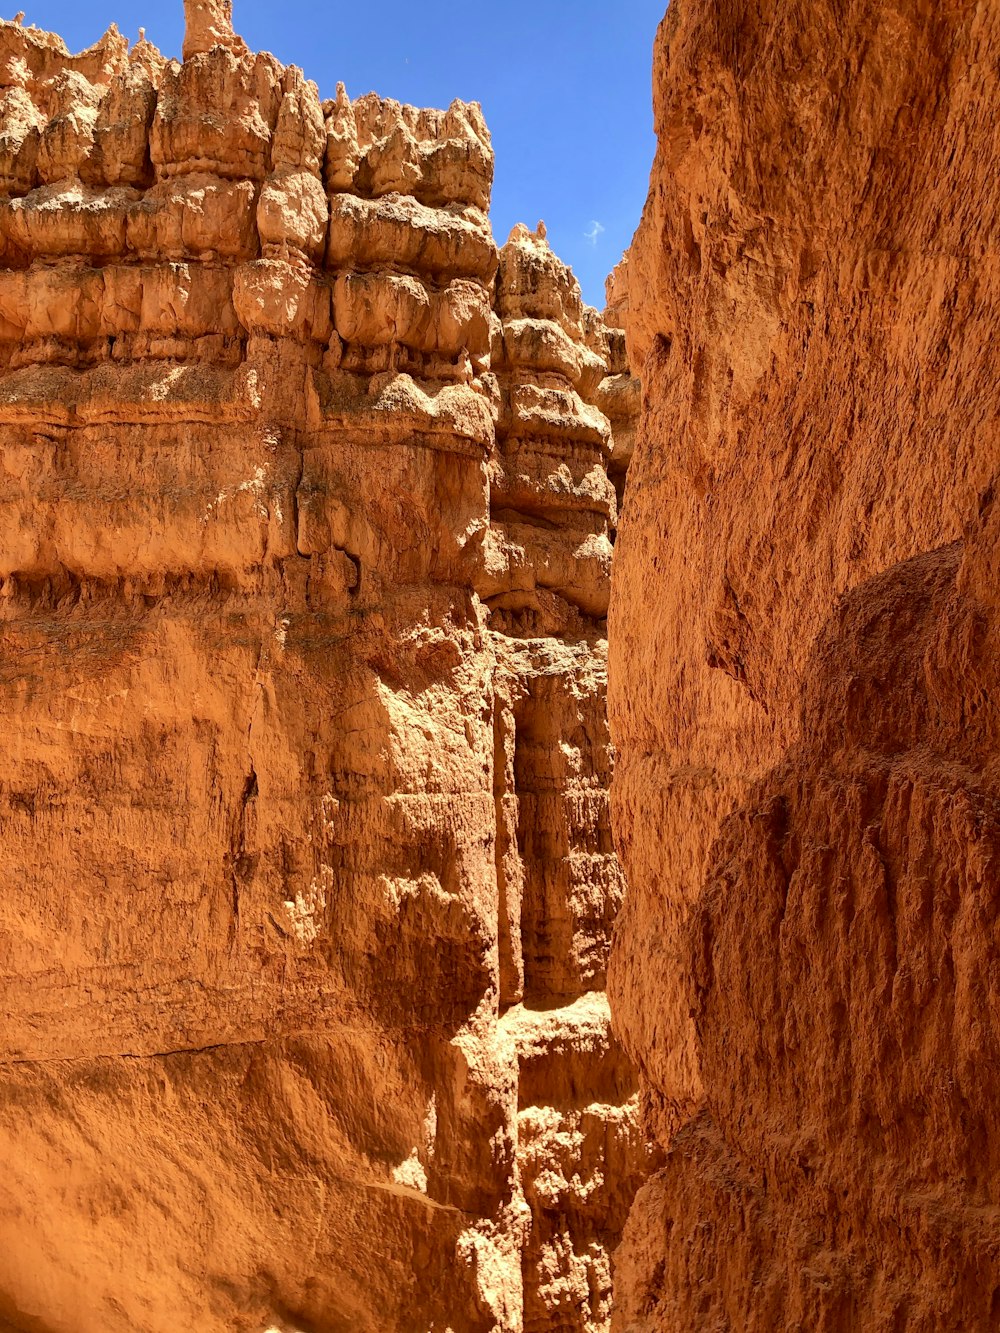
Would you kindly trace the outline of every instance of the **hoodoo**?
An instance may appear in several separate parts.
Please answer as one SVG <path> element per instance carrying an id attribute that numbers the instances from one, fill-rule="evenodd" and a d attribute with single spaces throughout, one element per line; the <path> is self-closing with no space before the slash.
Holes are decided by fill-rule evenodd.
<path id="1" fill-rule="evenodd" d="M 609 829 L 610 752 L 605 714 L 606 617 L 616 498 L 608 467 L 636 409 L 619 331 L 607 327 L 539 233 L 521 230 L 498 252 L 487 217 L 493 166 L 490 138 L 477 104 L 422 111 L 371 95 L 323 102 L 299 70 L 245 48 L 222 0 L 189 0 L 183 64 L 111 31 L 79 56 L 39 29 L 0 23 L 0 705 L 5 727 L 0 770 L 0 1326 L 51 1333 L 585 1331 L 610 1327 L 612 1250 L 652 1156 L 640 1128 L 636 1072 L 612 1034 L 604 985 L 611 928 L 624 888 Z"/>
<path id="2" fill-rule="evenodd" d="M 196 55 L 207 53 L 218 46 L 241 52 L 246 50 L 244 42 L 235 34 L 232 23 L 232 0 L 184 0 L 185 30 L 183 45 L 183 57 L 185 61 Z"/>

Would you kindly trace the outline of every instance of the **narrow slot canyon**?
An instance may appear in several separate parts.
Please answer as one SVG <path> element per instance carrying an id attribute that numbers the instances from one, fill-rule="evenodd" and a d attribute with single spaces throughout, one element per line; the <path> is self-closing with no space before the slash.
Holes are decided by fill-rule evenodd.
<path id="1" fill-rule="evenodd" d="M 596 308 L 592 272 L 627 208 L 605 144 L 633 138 L 625 10 L 596 34 L 586 4 L 552 44 L 553 6 L 535 6 L 508 71 L 509 33 L 492 20 L 490 51 L 547 158 L 540 178 L 499 100 L 496 147 L 481 103 L 449 95 L 436 110 L 330 83 L 243 40 L 227 0 L 177 0 L 177 59 L 112 27 L 81 52 L 19 14 L 0 29 L 0 1333 L 986 1333 L 1000 1326 L 1000 1104 L 998 556 L 996 110 L 1000 8 L 959 0 L 672 0 L 649 43 L 656 157 Z M 558 223 L 497 227 L 500 159 L 551 200 L 587 136 L 601 203 L 577 172 L 576 240 Z M 494 68 L 462 56 L 457 27 L 448 60 L 414 46 L 414 78 L 494 84 Z M 398 9 L 381 36 L 402 80 L 412 13 Z M 531 73 L 542 59 L 566 114 L 536 117 Z M 598 88 L 582 74 L 590 43 L 608 77 Z M 346 42 L 357 14 L 322 16 Z"/>

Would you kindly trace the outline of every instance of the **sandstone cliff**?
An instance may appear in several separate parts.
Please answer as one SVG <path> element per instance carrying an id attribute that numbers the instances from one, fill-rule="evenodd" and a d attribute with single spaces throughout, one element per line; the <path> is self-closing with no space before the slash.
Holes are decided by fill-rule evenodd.
<path id="1" fill-rule="evenodd" d="M 604 703 L 614 441 L 600 397 L 622 350 L 541 238 L 521 230 L 499 254 L 486 217 L 494 159 L 478 106 L 422 111 L 373 96 L 324 103 L 299 71 L 245 49 L 218 0 L 190 0 L 183 65 L 111 32 L 78 57 L 39 30 L 0 23 L 0 597 L 4 744 L 0 758 L 0 1325 L 58 1333 L 206 1331 L 605 1330 L 610 1316 L 610 1255 L 646 1162 L 633 1069 L 611 1034 L 604 988 L 610 926 L 623 892 L 606 810 L 610 760 Z"/>
<path id="2" fill-rule="evenodd" d="M 611 994 L 616 1026 L 639 1066 L 668 1162 L 637 1199 L 620 1260 L 617 1325 L 624 1330 L 988 1330 L 1000 1320 L 997 895 L 998 805 L 997 388 L 996 62 L 1000 17 L 992 5 L 674 0 L 658 39 L 654 83 L 659 146 L 647 210 L 629 260 L 627 335 L 646 398 L 617 553 L 610 623 L 612 734 L 619 752 L 612 806 L 629 885 L 612 955 Z"/>

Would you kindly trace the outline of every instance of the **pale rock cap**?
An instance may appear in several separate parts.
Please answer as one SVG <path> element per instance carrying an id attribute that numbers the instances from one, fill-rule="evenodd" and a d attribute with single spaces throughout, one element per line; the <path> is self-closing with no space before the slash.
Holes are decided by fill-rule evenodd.
<path id="1" fill-rule="evenodd" d="M 185 61 L 196 55 L 207 52 L 219 45 L 241 54 L 247 49 L 242 39 L 235 34 L 232 22 L 232 0 L 184 0 L 185 18 L 185 33 L 182 54 Z"/>
<path id="2" fill-rule="evenodd" d="M 519 222 L 513 226 L 508 238 L 508 244 L 516 244 L 551 253 L 550 247 L 547 239 L 547 228 L 545 222 L 540 220 L 535 230 L 531 231 L 527 225 Z"/>

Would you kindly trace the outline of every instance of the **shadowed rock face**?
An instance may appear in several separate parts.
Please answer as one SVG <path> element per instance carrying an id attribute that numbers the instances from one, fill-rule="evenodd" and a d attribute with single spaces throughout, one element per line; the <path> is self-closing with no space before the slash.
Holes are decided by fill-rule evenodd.
<path id="1" fill-rule="evenodd" d="M 988 1330 L 1000 1316 L 997 964 L 998 746 L 997 451 L 996 76 L 1000 21 L 991 7 L 890 4 L 716 4 L 675 0 L 659 34 L 654 82 L 659 147 L 647 211 L 629 257 L 628 339 L 645 397 L 616 559 L 610 623 L 615 824 L 629 885 L 612 955 L 610 988 L 617 1029 L 638 1064 L 667 1161 L 636 1199 L 619 1259 L 617 1327 L 635 1333 L 719 1329 Z"/>
<path id="2" fill-rule="evenodd" d="M 78 57 L 41 31 L 0 23 L 0 572 L 2 753 L 0 757 L 0 1325 L 60 1332 L 605 1330 L 610 1316 L 610 1255 L 649 1157 L 639 1130 L 635 1073 L 612 1035 L 604 989 L 610 930 L 624 887 L 610 839 L 607 799 L 611 763 L 604 709 L 608 575 L 616 506 L 607 468 L 615 445 L 601 395 L 622 350 L 543 239 L 521 228 L 499 253 L 486 218 L 494 159 L 478 105 L 426 112 L 371 96 L 320 103 L 314 84 L 233 36 L 228 4 L 190 4 L 183 65 L 111 33 Z"/>

